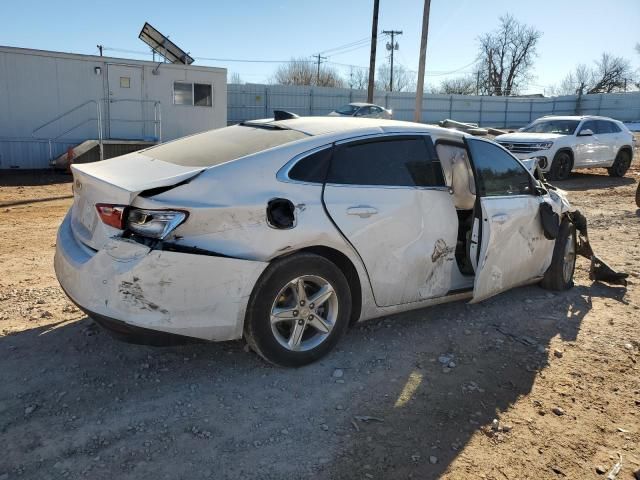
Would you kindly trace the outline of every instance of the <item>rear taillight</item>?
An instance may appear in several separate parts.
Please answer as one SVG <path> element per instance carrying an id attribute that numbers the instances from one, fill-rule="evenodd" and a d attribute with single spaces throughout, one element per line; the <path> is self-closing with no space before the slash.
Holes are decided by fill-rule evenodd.
<path id="1" fill-rule="evenodd" d="M 126 214 L 126 226 L 128 230 L 138 235 L 150 238 L 163 239 L 178 226 L 186 220 L 188 213 L 184 211 L 176 210 L 155 210 L 130 208 Z"/>
<path id="2" fill-rule="evenodd" d="M 122 230 L 124 229 L 124 214 L 126 206 L 119 205 L 105 204 L 100 203 L 95 205 L 100 218 L 103 223 L 112 227 Z"/>

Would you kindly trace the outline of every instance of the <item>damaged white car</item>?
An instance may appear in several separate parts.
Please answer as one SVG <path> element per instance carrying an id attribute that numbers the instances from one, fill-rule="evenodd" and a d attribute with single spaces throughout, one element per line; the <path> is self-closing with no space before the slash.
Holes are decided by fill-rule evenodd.
<path id="1" fill-rule="evenodd" d="M 279 111 L 275 119 L 259 120 L 198 134 L 110 160 L 73 166 L 74 204 L 59 229 L 55 262 L 56 275 L 68 296 L 94 320 L 122 336 L 145 336 L 147 341 L 160 333 L 218 341 L 244 338 L 263 358 L 280 365 L 297 366 L 312 362 L 328 352 L 353 322 L 465 298 L 477 302 L 516 286 L 537 282 L 555 291 L 571 287 L 577 248 L 576 229 L 565 196 L 535 178 L 510 152 L 492 142 L 443 128 L 381 119 L 329 118 L 301 118 Z"/>

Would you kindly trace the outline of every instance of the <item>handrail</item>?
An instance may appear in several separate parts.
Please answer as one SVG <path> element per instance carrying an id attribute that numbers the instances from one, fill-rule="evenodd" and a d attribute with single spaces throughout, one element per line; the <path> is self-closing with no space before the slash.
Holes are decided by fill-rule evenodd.
<path id="1" fill-rule="evenodd" d="M 104 134 L 102 112 L 102 103 L 108 101 L 111 103 L 124 102 L 149 103 L 153 104 L 154 114 L 153 120 L 143 118 L 139 120 L 130 120 L 110 118 L 111 121 L 142 122 L 143 125 L 150 122 L 154 125 L 154 137 L 157 138 L 158 142 L 162 142 L 162 125 L 161 102 L 157 100 L 135 99 L 101 99 L 99 100 L 88 100 L 60 114 L 33 130 L 31 136 L 39 140 L 48 140 L 50 161 L 53 159 L 53 143 L 70 132 L 90 122 L 96 121 L 97 133 L 100 152 L 100 159 L 104 160 L 104 148 L 103 144 Z M 75 125 L 56 136 L 44 137 L 37 137 L 36 133 L 58 121 L 70 114 L 90 104 L 95 104 L 96 108 L 96 118 L 91 117 Z"/>
<path id="2" fill-rule="evenodd" d="M 38 127 L 32 131 L 32 137 L 36 138 L 45 139 L 49 138 L 36 137 L 35 134 L 38 131 L 70 114 L 87 105 L 92 103 L 95 104 L 99 103 L 95 100 L 88 100 L 66 111 L 43 124 Z"/>

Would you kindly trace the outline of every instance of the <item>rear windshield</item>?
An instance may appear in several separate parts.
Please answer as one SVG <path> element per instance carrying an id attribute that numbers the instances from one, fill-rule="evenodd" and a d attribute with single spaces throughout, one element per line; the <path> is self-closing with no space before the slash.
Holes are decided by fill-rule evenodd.
<path id="1" fill-rule="evenodd" d="M 234 125 L 193 135 L 147 149 L 140 153 L 153 158 L 178 165 L 206 167 L 216 165 L 233 160 L 274 147 L 295 141 L 306 137 L 306 134 L 293 130 L 266 128 L 258 128 L 246 125 Z"/>
<path id="2" fill-rule="evenodd" d="M 577 120 L 546 120 L 542 121 L 536 122 L 522 129 L 521 132 L 538 133 L 549 133 L 565 135 L 572 135 L 575 131 L 579 123 Z"/>

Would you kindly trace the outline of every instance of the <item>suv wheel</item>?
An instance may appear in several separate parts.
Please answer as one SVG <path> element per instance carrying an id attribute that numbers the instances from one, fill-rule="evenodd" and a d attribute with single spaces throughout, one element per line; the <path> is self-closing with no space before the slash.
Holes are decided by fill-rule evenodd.
<path id="1" fill-rule="evenodd" d="M 281 366 L 296 367 L 311 363 L 328 353 L 336 344 L 347 328 L 351 313 L 351 294 L 348 282 L 340 269 L 324 257 L 307 253 L 303 253 L 277 260 L 270 265 L 257 282 L 250 299 L 245 320 L 244 333 L 248 344 L 257 353 L 268 361 Z"/>
<path id="2" fill-rule="evenodd" d="M 626 150 L 622 150 L 618 152 L 618 153 L 614 162 L 612 166 L 607 169 L 610 176 L 617 177 L 623 177 L 629 168 L 631 163 L 631 158 L 629 154 Z"/>
<path id="3" fill-rule="evenodd" d="M 566 180 L 570 175 L 573 165 L 573 161 L 571 155 L 566 151 L 559 151 L 555 156 L 552 162 L 551 167 L 548 173 L 548 177 L 552 180 Z"/>

